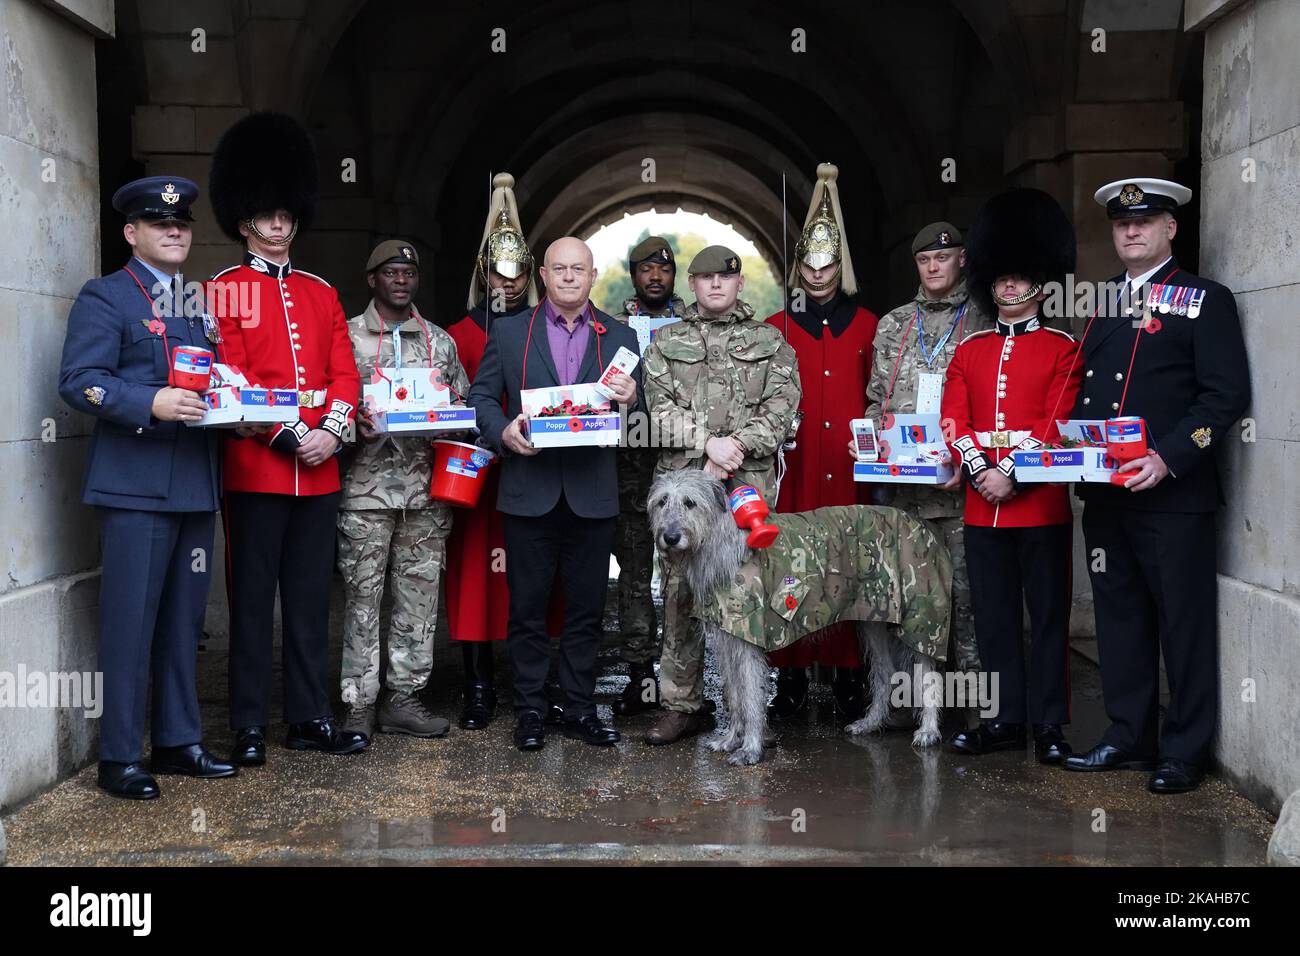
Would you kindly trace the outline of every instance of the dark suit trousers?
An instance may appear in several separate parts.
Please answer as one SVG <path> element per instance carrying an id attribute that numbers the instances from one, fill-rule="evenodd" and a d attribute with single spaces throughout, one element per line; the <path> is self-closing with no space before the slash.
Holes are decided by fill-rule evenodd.
<path id="1" fill-rule="evenodd" d="M 98 507 L 103 565 L 101 577 L 98 667 L 104 678 L 103 707 L 100 723 L 100 760 L 131 763 L 141 758 L 146 705 L 152 672 L 152 741 L 155 746 L 181 746 L 200 742 L 202 735 L 195 679 L 196 657 L 206 609 L 215 518 L 212 512 L 154 512 Z"/>
<path id="2" fill-rule="evenodd" d="M 1110 508 L 1090 501 L 1084 506 L 1083 521 L 1093 592 L 1104 703 L 1111 723 L 1102 741 L 1123 750 L 1180 759 L 1200 765 L 1209 757 L 1216 722 L 1218 685 L 1217 630 L 1216 530 L 1214 513 L 1162 513 Z M 1163 727 L 1158 730 L 1159 658 L 1162 651 L 1171 695 Z"/>
<path id="3" fill-rule="evenodd" d="M 565 598 L 564 630 L 560 642 L 559 680 L 566 697 L 565 718 L 574 719 L 594 714 L 595 664 L 601 636 L 616 518 L 593 519 L 576 516 L 563 496 L 549 513 L 534 518 L 503 514 L 510 602 L 507 641 L 514 676 L 513 705 L 516 713 L 530 709 L 545 713 L 547 703 L 544 688 L 549 666 L 551 645 L 546 626 L 546 614 L 556 573 Z"/>
<path id="4" fill-rule="evenodd" d="M 1069 619 L 1071 600 L 1072 528 L 1070 524 L 997 528 L 965 524 L 964 537 L 976 637 L 983 671 L 998 674 L 999 711 L 994 720 L 1007 723 L 1064 724 L 1070 721 L 1069 646 Z M 1022 617 L 1027 606 L 1030 620 L 1029 670 L 1026 676 Z"/>
<path id="5" fill-rule="evenodd" d="M 278 583 L 281 607 L 285 721 L 295 724 L 332 714 L 327 689 L 329 594 L 334 561 L 335 531 L 340 493 L 312 496 L 229 492 L 225 499 L 230 615 L 229 687 L 231 728 L 268 725 L 269 721 L 272 672 L 274 604 Z"/>

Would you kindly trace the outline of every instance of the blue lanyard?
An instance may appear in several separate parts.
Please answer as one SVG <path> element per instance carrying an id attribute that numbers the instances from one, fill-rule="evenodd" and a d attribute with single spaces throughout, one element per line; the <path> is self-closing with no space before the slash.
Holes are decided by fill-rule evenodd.
<path id="1" fill-rule="evenodd" d="M 934 361 L 941 352 L 949 339 L 961 321 L 968 304 L 964 302 L 957 311 L 949 328 L 937 342 L 931 352 L 927 353 L 920 305 L 916 306 L 915 318 L 917 329 L 918 347 L 922 358 L 928 368 L 932 367 Z"/>

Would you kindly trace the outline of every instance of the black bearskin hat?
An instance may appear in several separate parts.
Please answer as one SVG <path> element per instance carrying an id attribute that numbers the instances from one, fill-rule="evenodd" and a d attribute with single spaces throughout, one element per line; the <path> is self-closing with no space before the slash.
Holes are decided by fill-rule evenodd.
<path id="1" fill-rule="evenodd" d="M 277 209 L 285 209 L 293 215 L 300 230 L 308 227 L 315 214 L 318 196 L 318 173 L 314 145 L 307 131 L 290 115 L 268 111 L 252 113 L 233 124 L 222 136 L 213 153 L 208 190 L 216 221 L 224 233 L 236 242 L 244 242 L 239 230 L 239 223 Z"/>
<path id="2" fill-rule="evenodd" d="M 971 298 L 987 316 L 996 317 L 998 311 L 992 297 L 992 285 L 999 276 L 1018 274 L 1027 276 L 1037 283 L 1064 282 L 1066 275 L 1074 271 L 1077 252 L 1075 232 L 1063 209 L 1054 198 L 1042 190 L 1031 188 L 1015 188 L 993 196 L 981 207 L 965 237 L 967 284 Z"/>

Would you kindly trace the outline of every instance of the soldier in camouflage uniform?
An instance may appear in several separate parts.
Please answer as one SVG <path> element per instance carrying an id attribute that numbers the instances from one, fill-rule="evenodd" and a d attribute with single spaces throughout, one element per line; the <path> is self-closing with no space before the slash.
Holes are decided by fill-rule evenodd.
<path id="1" fill-rule="evenodd" d="M 651 590 L 654 549 L 646 513 L 646 501 L 658 455 L 656 448 L 642 446 L 621 448 L 617 456 L 620 508 L 615 537 L 615 555 L 619 563 L 618 606 L 624 659 L 629 665 L 629 682 L 613 706 L 615 714 L 626 716 L 657 708 L 659 693 L 653 664 L 659 655 L 657 623 Z M 675 260 L 670 244 L 664 238 L 652 236 L 639 243 L 629 254 L 629 268 L 636 295 L 626 300 L 616 318 L 626 323 L 633 319 L 642 353 L 646 349 L 655 328 L 681 319 L 685 312 L 684 300 L 674 294 Z"/>
<path id="2" fill-rule="evenodd" d="M 449 730 L 449 721 L 433 715 L 418 697 L 430 677 L 439 585 L 452 518 L 449 505 L 429 498 L 434 448 L 427 437 L 394 437 L 374 431 L 363 403 L 358 402 L 358 435 L 349 436 L 351 459 L 344 466 L 342 500 L 338 520 L 338 562 L 345 589 L 341 692 L 348 709 L 345 728 L 371 736 L 375 730 L 426 737 L 441 736 Z M 348 329 L 363 383 L 369 383 L 377 368 L 430 368 L 450 389 L 454 403 L 461 404 L 470 387 L 452 339 L 445 331 L 424 321 L 411 303 L 418 288 L 418 255 L 411 244 L 392 239 L 377 246 L 367 263 L 368 281 L 375 294 L 364 313 L 349 320 Z M 386 574 L 391 571 L 393 606 L 388 638 L 387 687 L 380 701 L 380 610 Z"/>
<path id="3" fill-rule="evenodd" d="M 935 374 L 941 382 L 957 346 L 967 334 L 992 327 L 992 320 L 970 301 L 962 273 L 965 261 L 961 232 L 947 222 L 935 222 L 920 230 L 911 244 L 921 283 L 914 300 L 882 316 L 874 339 L 872 373 L 868 386 L 865 416 L 879 423 L 884 413 L 915 414 L 921 374 Z M 944 486 L 880 485 L 872 489 L 875 503 L 897 507 L 928 521 L 936 536 L 948 546 L 953 565 L 953 653 L 947 657 L 961 670 L 979 670 L 963 541 L 963 502 L 960 471 Z"/>
<path id="4" fill-rule="evenodd" d="M 684 467 L 699 468 L 719 479 L 734 477 L 733 485 L 753 484 L 769 503 L 775 500 L 777 454 L 791 430 L 802 393 L 794 351 L 775 327 L 754 319 L 753 309 L 737 297 L 744 286 L 739 255 L 721 245 L 703 249 L 688 266 L 690 287 L 697 301 L 687 309 L 683 320 L 660 330 L 644 355 L 643 374 L 652 435 L 661 449 L 655 475 Z M 664 575 L 664 640 L 660 666 L 662 715 L 646 736 L 650 744 L 668 744 L 703 730 L 703 637 L 690 617 L 691 598 L 677 573 Z"/>

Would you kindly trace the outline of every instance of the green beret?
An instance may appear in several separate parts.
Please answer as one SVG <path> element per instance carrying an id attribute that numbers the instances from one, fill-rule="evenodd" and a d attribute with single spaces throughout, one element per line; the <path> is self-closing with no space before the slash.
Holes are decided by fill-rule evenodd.
<path id="1" fill-rule="evenodd" d="M 366 273 L 370 272 L 382 265 L 392 262 L 410 263 L 418 267 L 419 263 L 418 253 L 412 244 L 403 240 L 391 239 L 379 243 L 372 252 L 366 264 Z"/>
<path id="2" fill-rule="evenodd" d="M 649 236 L 634 247 L 629 254 L 629 268 L 633 269 L 642 262 L 653 261 L 675 265 L 675 260 L 672 248 L 665 239 L 655 236 Z"/>
<path id="3" fill-rule="evenodd" d="M 688 268 L 688 274 L 692 275 L 716 273 L 729 275 L 741 273 L 741 257 L 725 246 L 717 245 L 711 245 L 700 251 L 693 259 Z"/>
<path id="4" fill-rule="evenodd" d="M 929 224 L 921 229 L 916 235 L 912 243 L 911 250 L 913 255 L 923 251 L 930 251 L 947 248 L 959 247 L 963 245 L 962 234 L 950 223 L 941 221 Z"/>

